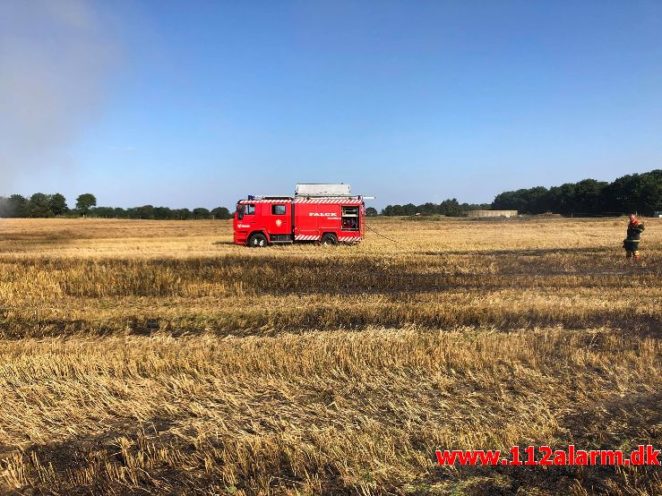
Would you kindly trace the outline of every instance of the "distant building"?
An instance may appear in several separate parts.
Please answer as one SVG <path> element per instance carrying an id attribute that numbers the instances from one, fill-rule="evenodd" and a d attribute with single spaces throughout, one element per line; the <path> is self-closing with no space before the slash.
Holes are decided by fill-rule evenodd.
<path id="1" fill-rule="evenodd" d="M 500 217 L 505 218 L 518 217 L 518 210 L 469 210 L 468 213 L 468 217 L 475 218 L 498 218 Z"/>

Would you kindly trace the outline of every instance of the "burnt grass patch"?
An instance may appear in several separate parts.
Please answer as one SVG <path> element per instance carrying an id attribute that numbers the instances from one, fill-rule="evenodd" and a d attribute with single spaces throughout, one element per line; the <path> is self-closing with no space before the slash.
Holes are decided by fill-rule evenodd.
<path id="1" fill-rule="evenodd" d="M 594 466 L 518 467 L 461 467 L 460 472 L 464 478 L 479 477 L 478 482 L 467 490 L 467 494 L 478 495 L 487 493 L 501 495 L 517 494 L 521 491 L 531 492 L 537 489 L 543 494 L 573 494 L 581 490 L 589 494 L 622 495 L 657 494 L 662 488 L 662 475 L 658 466 L 625 467 L 624 466 Z M 657 448 L 662 442 L 662 392 L 645 393 L 635 392 L 623 397 L 614 396 L 605 401 L 577 407 L 562 417 L 558 437 L 564 443 L 551 449 L 566 449 L 569 444 L 574 444 L 578 450 L 611 450 L 620 449 L 627 453 L 642 445 L 651 444 Z M 539 446 L 546 443 L 538 442 L 519 445 L 522 454 L 528 445 Z M 495 473 L 502 477 L 494 477 Z"/>
<path id="2" fill-rule="evenodd" d="M 120 334 L 146 336 L 161 334 L 179 336 L 211 333 L 221 336 L 277 335 L 282 332 L 299 332 L 342 329 L 353 330 L 383 327 L 387 328 L 414 327 L 421 329 L 446 329 L 451 330 L 461 328 L 494 329 L 505 332 L 527 329 L 559 327 L 579 331 L 589 328 L 606 328 L 626 334 L 658 338 L 662 337 L 662 315 L 657 313 L 628 315 L 619 310 L 604 310 L 578 314 L 558 314 L 554 312 L 486 310 L 462 307 L 440 312 L 422 310 L 414 312 L 394 306 L 367 311 L 357 308 L 340 312 L 333 307 L 290 309 L 266 313 L 230 311 L 205 318 L 204 326 L 197 318 L 178 318 L 174 319 L 134 317 L 109 321 L 102 323 L 80 319 L 39 319 L 15 317 L 0 319 L 0 339 L 40 338 L 44 337 L 105 336 Z"/>
<path id="3" fill-rule="evenodd" d="M 228 483 L 223 480 L 222 469 L 225 463 L 236 463 L 235 459 L 226 459 L 226 453 L 236 452 L 239 441 L 222 438 L 208 438 L 192 442 L 196 432 L 184 432 L 192 438 L 176 434 L 177 418 L 154 418 L 144 422 L 116 422 L 97 435 L 74 436 L 64 441 L 31 446 L 20 453 L 31 485 L 22 489 L 20 494 L 63 494 L 82 495 L 105 494 L 207 494 L 212 490 L 222 494 L 233 494 L 238 491 L 253 494 L 265 489 L 256 482 L 265 471 L 278 475 L 273 481 L 277 494 L 283 494 L 285 489 L 296 491 L 303 479 L 291 465 L 290 454 L 277 452 L 253 465 L 247 465 Z M 602 494 L 623 495 L 656 494 L 662 486 L 659 467 L 568 466 L 564 467 L 475 467 L 432 468 L 429 477 L 402 485 L 386 482 L 376 494 L 439 494 L 432 490 L 441 483 L 469 495 L 495 494 L 500 495 L 521 494 Z M 635 449 L 638 444 L 658 444 L 662 442 L 662 395 L 658 393 L 637 393 L 622 398 L 613 396 L 597 403 L 579 405 L 563 416 L 556 436 L 563 444 L 551 449 L 564 449 L 574 443 L 578 449 Z M 311 460 L 310 472 L 323 475 L 322 487 L 325 494 L 355 494 L 361 488 L 343 479 L 333 466 L 319 467 Z M 522 454 L 528 445 L 542 445 L 544 441 L 519 443 Z M 422 455 L 433 457 L 425 443 L 418 448 Z M 12 451 L 5 446 L 3 458 Z M 250 456 L 261 456 L 257 450 Z"/>
<path id="4" fill-rule="evenodd" d="M 629 265 L 608 250 L 587 249 L 565 252 L 557 250 L 526 250 L 506 252 L 476 252 L 469 254 L 414 255 L 407 258 L 342 257 L 312 258 L 288 256 L 272 257 L 267 255 L 246 257 L 231 255 L 215 258 L 183 259 L 110 259 L 88 260 L 48 259 L 23 259 L 11 262 L 29 274 L 46 273 L 54 277 L 63 293 L 70 296 L 95 298 L 107 296 L 201 296 L 219 294 L 283 295 L 288 294 L 381 294 L 412 293 L 461 289 L 482 291 L 508 288 L 521 289 L 541 287 L 577 288 L 582 287 L 631 288 L 650 284 L 662 277 L 662 264 L 654 260 L 638 266 Z"/>

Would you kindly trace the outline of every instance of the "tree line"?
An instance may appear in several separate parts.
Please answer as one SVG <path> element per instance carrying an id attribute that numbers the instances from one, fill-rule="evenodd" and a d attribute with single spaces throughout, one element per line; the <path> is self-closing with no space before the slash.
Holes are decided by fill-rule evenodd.
<path id="1" fill-rule="evenodd" d="M 662 211 L 662 168 L 645 173 L 625 175 L 610 183 L 589 179 L 548 188 L 541 186 L 504 192 L 497 195 L 491 204 L 477 204 L 459 203 L 457 199 L 448 199 L 438 204 L 429 202 L 423 204 L 387 205 L 380 214 L 388 216 L 439 215 L 454 217 L 464 216 L 473 209 L 516 210 L 524 214 L 558 213 L 564 215 L 616 215 L 633 212 L 649 215 Z M 36 193 L 28 198 L 15 194 L 5 198 L 0 196 L 0 217 L 72 217 L 81 216 L 105 218 L 171 220 L 204 219 L 229 219 L 233 215 L 226 207 L 218 207 L 211 210 L 204 208 L 184 209 L 174 209 L 149 205 L 127 208 L 97 206 L 96 196 L 88 192 L 77 196 L 75 208 L 69 208 L 65 197 L 59 193 L 52 194 Z M 378 215 L 376 209 L 368 207 L 365 212 L 370 216 Z"/>
<path id="2" fill-rule="evenodd" d="M 645 173 L 625 175 L 610 183 L 591 179 L 587 179 L 574 183 L 568 183 L 547 189 L 543 186 L 504 192 L 496 196 L 492 204 L 492 209 L 512 209 L 527 214 L 537 214 L 551 212 L 566 215 L 602 215 L 619 214 L 636 212 L 643 215 L 651 215 L 662 210 L 662 168 Z"/>
<path id="3" fill-rule="evenodd" d="M 134 219 L 175 220 L 202 219 L 228 219 L 233 216 L 226 207 L 218 207 L 211 210 L 200 207 L 191 210 L 187 208 L 177 209 L 147 205 L 130 208 L 111 207 L 97 206 L 96 197 L 90 193 L 85 193 L 78 196 L 74 208 L 69 208 L 66 198 L 60 193 L 51 194 L 35 193 L 28 198 L 15 194 L 8 197 L 0 197 L 0 217 L 15 218 L 82 217 Z"/>
<path id="4" fill-rule="evenodd" d="M 549 188 L 541 186 L 504 192 L 497 195 L 492 203 L 479 205 L 474 204 L 460 203 L 455 199 L 445 200 L 439 204 L 429 203 L 415 205 L 411 203 L 404 205 L 389 205 L 381 211 L 382 215 L 393 216 L 431 215 L 436 214 L 454 217 L 466 215 L 468 211 L 477 209 L 516 210 L 524 214 L 555 213 L 565 215 L 617 215 L 634 212 L 644 215 L 651 215 L 662 210 L 662 168 L 645 173 L 625 175 L 610 183 L 593 179 L 587 179 L 574 183 L 569 183 Z"/>
<path id="5" fill-rule="evenodd" d="M 466 215 L 469 210 L 486 209 L 492 208 L 490 204 L 472 204 L 464 203 L 460 204 L 456 198 L 445 200 L 438 204 L 430 202 L 418 205 L 411 203 L 403 205 L 389 205 L 382 210 L 382 215 L 389 216 L 411 216 L 419 214 L 422 215 L 442 215 L 452 217 L 457 217 Z"/>

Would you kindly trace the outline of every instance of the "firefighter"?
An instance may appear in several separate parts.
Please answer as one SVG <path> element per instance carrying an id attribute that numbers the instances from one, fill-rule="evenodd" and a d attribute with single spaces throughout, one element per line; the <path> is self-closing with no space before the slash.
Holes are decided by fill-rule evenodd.
<path id="1" fill-rule="evenodd" d="M 635 214 L 630 214 L 629 219 L 630 221 L 627 228 L 627 236 L 623 243 L 623 246 L 626 251 L 626 257 L 635 261 L 639 261 L 639 243 L 641 238 L 641 234 L 644 230 L 644 224 L 640 222 Z"/>

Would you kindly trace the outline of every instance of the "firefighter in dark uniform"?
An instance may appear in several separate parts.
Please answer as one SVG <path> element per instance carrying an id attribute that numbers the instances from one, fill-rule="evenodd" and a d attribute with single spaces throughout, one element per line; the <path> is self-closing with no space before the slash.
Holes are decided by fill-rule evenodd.
<path id="1" fill-rule="evenodd" d="M 644 224 L 640 222 L 635 214 L 630 214 L 629 217 L 630 221 L 627 228 L 627 236 L 623 243 L 623 246 L 626 251 L 626 257 L 635 261 L 639 260 L 639 244 L 643 230 L 644 232 Z"/>

